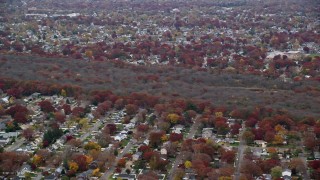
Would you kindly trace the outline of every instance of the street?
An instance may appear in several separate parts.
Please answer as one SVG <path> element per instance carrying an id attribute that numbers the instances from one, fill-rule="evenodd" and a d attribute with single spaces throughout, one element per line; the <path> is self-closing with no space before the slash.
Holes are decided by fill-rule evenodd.
<path id="1" fill-rule="evenodd" d="M 197 115 L 197 116 L 193 125 L 192 125 L 188 134 L 186 137 L 186 139 L 190 139 L 193 138 L 199 127 L 200 124 L 199 117 L 200 119 L 200 115 Z M 182 158 L 183 158 L 181 154 L 183 154 L 184 153 L 180 153 L 180 154 L 178 154 L 175 160 L 171 169 L 168 174 L 169 179 L 173 179 L 174 175 L 174 173 L 179 164 L 183 163 L 182 162 Z"/>
<path id="2" fill-rule="evenodd" d="M 94 131 L 97 131 L 101 125 L 101 121 L 97 121 L 93 126 L 93 127 L 80 137 L 80 140 L 83 141 Z"/>
<path id="3" fill-rule="evenodd" d="M 25 142 L 25 138 L 21 137 L 23 138 L 20 138 L 17 140 L 11 145 L 5 148 L 5 151 L 13 151 L 17 149 Z"/>
<path id="4" fill-rule="evenodd" d="M 107 170 L 104 174 L 100 179 L 103 180 L 107 180 L 110 175 L 112 175 L 116 167 L 117 163 L 119 160 L 120 159 L 126 154 L 129 152 L 132 147 L 134 143 L 133 144 L 133 140 L 132 138 L 120 154 L 118 154 L 118 155 L 114 162 L 113 163 L 111 168 Z"/>
<path id="5" fill-rule="evenodd" d="M 245 129 L 245 125 L 243 121 L 242 125 L 242 129 L 240 133 L 239 131 L 239 139 L 240 143 L 239 143 L 237 155 L 236 162 L 236 168 L 234 178 L 234 180 L 239 180 L 240 178 L 240 169 L 244 154 L 244 151 L 246 147 L 245 143 L 242 137 L 243 133 Z"/>

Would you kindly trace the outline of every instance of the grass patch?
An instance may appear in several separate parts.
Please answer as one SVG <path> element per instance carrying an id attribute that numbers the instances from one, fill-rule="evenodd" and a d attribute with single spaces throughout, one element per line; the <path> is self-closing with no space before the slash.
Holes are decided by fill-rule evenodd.
<path id="1" fill-rule="evenodd" d="M 235 143 L 230 143 L 231 146 L 239 146 L 240 143 L 238 142 L 233 142 Z"/>

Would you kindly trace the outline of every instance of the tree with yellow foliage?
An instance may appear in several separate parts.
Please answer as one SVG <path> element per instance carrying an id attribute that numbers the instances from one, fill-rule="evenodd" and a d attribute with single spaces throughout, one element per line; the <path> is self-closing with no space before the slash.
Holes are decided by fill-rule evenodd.
<path id="1" fill-rule="evenodd" d="M 100 169 L 98 168 L 97 168 L 93 170 L 92 175 L 92 176 L 97 177 L 101 177 Z"/>
<path id="2" fill-rule="evenodd" d="M 282 135 L 280 134 L 278 134 L 274 136 L 274 139 L 272 143 L 276 145 L 282 145 L 284 141 L 284 139 Z"/>
<path id="3" fill-rule="evenodd" d="M 87 143 L 84 147 L 84 149 L 89 150 L 96 149 L 94 150 L 100 151 L 101 150 L 101 146 L 95 142 L 91 141 Z"/>
<path id="4" fill-rule="evenodd" d="M 167 118 L 169 119 L 172 124 L 175 124 L 179 121 L 180 117 L 180 116 L 174 113 L 170 113 L 172 114 L 168 114 Z"/>
<path id="5" fill-rule="evenodd" d="M 42 163 L 43 159 L 41 156 L 36 154 L 36 156 L 35 154 L 32 160 L 32 163 L 36 166 L 40 165 Z"/>
<path id="6" fill-rule="evenodd" d="M 165 133 L 161 138 L 161 139 L 163 142 L 168 141 L 168 137 Z"/>
<path id="7" fill-rule="evenodd" d="M 223 117 L 223 112 L 215 112 L 215 117 Z"/>
<path id="8" fill-rule="evenodd" d="M 77 163 L 73 161 L 69 161 L 68 164 L 69 169 L 75 171 L 76 172 L 79 168 L 78 164 Z"/>
<path id="9" fill-rule="evenodd" d="M 192 162 L 187 160 L 186 162 L 185 160 L 184 166 L 188 169 L 192 167 Z"/>
<path id="10" fill-rule="evenodd" d="M 232 180 L 232 178 L 228 176 L 222 176 L 217 179 L 219 180 Z"/>
<path id="11" fill-rule="evenodd" d="M 62 95 L 60 96 L 66 97 L 67 95 L 66 90 L 62 89 L 60 94 Z"/>
<path id="12" fill-rule="evenodd" d="M 87 130 L 89 128 L 88 119 L 87 118 L 83 118 L 79 120 L 79 125 L 80 125 L 82 129 Z"/>
<path id="13" fill-rule="evenodd" d="M 283 135 L 287 133 L 287 131 L 283 126 L 278 124 L 279 125 L 276 125 L 274 129 L 275 129 L 275 130 L 278 134 L 282 134 Z"/>

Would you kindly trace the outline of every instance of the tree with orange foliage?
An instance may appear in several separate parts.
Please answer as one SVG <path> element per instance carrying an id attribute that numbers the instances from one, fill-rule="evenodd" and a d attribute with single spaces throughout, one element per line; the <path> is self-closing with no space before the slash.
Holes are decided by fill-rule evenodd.
<path id="1" fill-rule="evenodd" d="M 78 164 L 76 162 L 70 161 L 69 160 L 68 165 L 69 169 L 75 171 L 76 172 L 79 168 Z"/>
<path id="2" fill-rule="evenodd" d="M 124 158 L 122 158 L 118 160 L 117 166 L 123 168 L 125 167 L 126 163 L 126 159 Z"/>

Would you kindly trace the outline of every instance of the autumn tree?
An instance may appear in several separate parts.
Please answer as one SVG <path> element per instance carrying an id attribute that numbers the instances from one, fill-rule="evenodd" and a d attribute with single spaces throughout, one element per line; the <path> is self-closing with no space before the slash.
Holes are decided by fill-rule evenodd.
<path id="1" fill-rule="evenodd" d="M 78 170 L 80 171 L 84 171 L 87 170 L 88 167 L 87 158 L 85 155 L 79 154 L 74 154 L 71 158 L 72 161 L 76 163 L 77 163 L 77 164 L 79 168 Z"/>
<path id="2" fill-rule="evenodd" d="M 26 128 L 28 129 L 24 129 L 22 133 L 23 137 L 27 139 L 29 142 L 34 136 L 34 130 L 31 128 Z"/>
<path id="3" fill-rule="evenodd" d="M 71 108 L 71 106 L 67 104 L 65 104 L 62 106 L 62 110 L 63 109 L 65 114 L 68 115 L 72 113 Z"/>
<path id="4" fill-rule="evenodd" d="M 129 104 L 125 106 L 126 113 L 129 115 L 133 115 L 137 113 L 138 109 L 139 109 L 138 106 L 137 106 L 133 104 Z"/>
<path id="5" fill-rule="evenodd" d="M 234 162 L 235 160 L 236 153 L 233 151 L 223 151 L 221 156 L 221 160 L 224 162 L 226 162 L 230 164 Z"/>
<path id="6" fill-rule="evenodd" d="M 281 177 L 282 175 L 282 168 L 279 166 L 277 166 L 271 169 L 271 174 L 272 178 L 276 179 Z"/>
<path id="7" fill-rule="evenodd" d="M 65 122 L 66 117 L 63 113 L 58 111 L 59 112 L 55 112 L 54 114 L 54 117 L 57 122 L 61 123 L 61 124 Z"/>
<path id="8" fill-rule="evenodd" d="M 84 147 L 84 149 L 88 150 L 92 150 L 93 149 L 99 151 L 101 150 L 101 146 L 99 144 L 92 141 L 88 142 Z"/>
<path id="9" fill-rule="evenodd" d="M 126 159 L 124 158 L 122 158 L 118 160 L 117 166 L 123 168 L 125 167 L 126 163 Z"/>
<path id="10" fill-rule="evenodd" d="M 174 133 L 170 133 L 169 140 L 172 142 L 181 141 L 183 138 L 183 134 Z"/>
<path id="11" fill-rule="evenodd" d="M 289 167 L 295 171 L 299 171 L 299 172 L 303 173 L 305 169 L 305 166 L 303 160 L 300 158 L 292 158 L 289 164 Z"/>
<path id="12" fill-rule="evenodd" d="M 253 143 L 255 137 L 253 133 L 250 131 L 248 130 L 244 132 L 242 136 L 242 137 L 246 142 L 248 144 Z"/>
<path id="13" fill-rule="evenodd" d="M 168 119 L 171 123 L 172 124 L 177 124 L 180 119 L 180 116 L 174 113 L 171 113 L 170 115 L 169 113 L 167 117 Z"/>
<path id="14" fill-rule="evenodd" d="M 162 131 L 152 131 L 149 136 L 150 145 L 153 147 L 158 147 L 161 143 L 161 138 L 165 133 Z"/>
<path id="15" fill-rule="evenodd" d="M 248 174 L 250 176 L 257 177 L 261 175 L 262 175 L 262 171 L 260 167 L 255 163 L 250 160 L 246 159 L 245 159 L 242 164 L 241 167 L 241 172 L 245 174 Z"/>
<path id="16" fill-rule="evenodd" d="M 52 104 L 49 100 L 44 100 L 38 103 L 41 109 L 41 111 L 48 113 L 56 111 L 55 110 L 55 109 Z"/>

